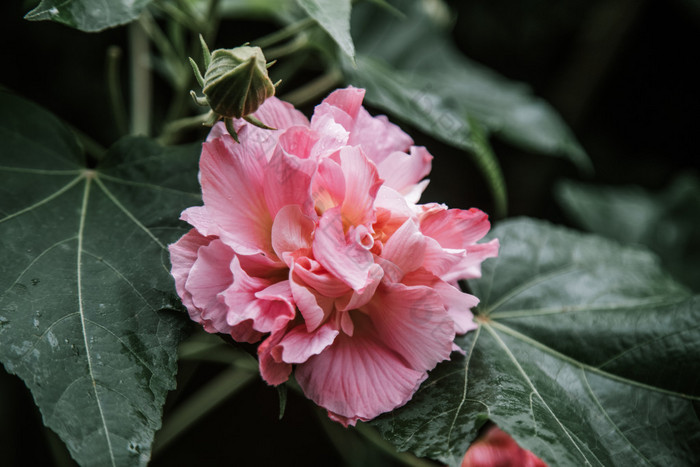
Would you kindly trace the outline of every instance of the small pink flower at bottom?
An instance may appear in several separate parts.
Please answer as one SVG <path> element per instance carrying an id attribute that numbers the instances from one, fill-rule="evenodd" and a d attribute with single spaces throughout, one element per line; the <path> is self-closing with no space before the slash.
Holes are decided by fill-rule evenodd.
<path id="1" fill-rule="evenodd" d="M 467 451 L 461 465 L 463 467 L 548 467 L 545 463 L 531 452 L 522 448 L 514 441 L 512 437 L 503 431 L 494 424 L 474 442 Z"/>
<path id="2" fill-rule="evenodd" d="M 451 356 L 454 336 L 476 328 L 471 311 L 479 299 L 458 289 L 457 280 L 480 277 L 482 260 L 498 255 L 498 240 L 476 244 L 491 228 L 486 214 L 476 209 L 450 209 L 440 204 L 416 204 L 427 183 L 432 156 L 384 116 L 372 117 L 361 105 L 365 91 L 354 88 L 336 90 L 317 107 L 310 122 L 291 106 L 273 97 L 260 106 L 255 117 L 278 130 L 264 130 L 240 121 L 234 121 L 240 144 L 235 144 L 222 125 L 215 126 L 204 144 L 200 161 L 200 178 L 204 205 L 185 210 L 181 217 L 194 228 L 169 248 L 177 291 L 192 318 L 210 332 L 228 333 L 237 341 L 257 342 L 261 376 L 272 386 L 286 382 L 292 372 L 306 395 L 327 410 L 331 417 L 346 425 L 373 418 L 406 403 L 437 364 Z"/>

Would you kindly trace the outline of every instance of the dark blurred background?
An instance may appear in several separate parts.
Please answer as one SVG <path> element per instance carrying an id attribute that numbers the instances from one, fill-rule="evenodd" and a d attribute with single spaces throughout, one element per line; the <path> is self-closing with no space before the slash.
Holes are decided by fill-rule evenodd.
<path id="1" fill-rule="evenodd" d="M 528 83 L 537 95 L 549 101 L 566 120 L 593 161 L 596 173 L 585 178 L 565 159 L 528 153 L 497 140 L 491 142 L 504 170 L 509 198 L 509 215 L 531 215 L 567 225 L 569 221 L 553 198 L 553 185 L 563 177 L 608 185 L 635 184 L 651 190 L 661 190 L 678 174 L 698 171 L 697 127 L 700 90 L 700 2 L 692 0 L 521 0 L 448 1 L 454 24 L 453 38 L 460 49 L 469 57 L 498 71 L 508 78 Z M 24 21 L 21 17 L 37 3 L 29 1 L 0 2 L 1 85 L 40 104 L 106 147 L 118 139 L 106 91 L 106 49 L 113 44 L 127 50 L 126 32 L 123 27 L 89 35 L 54 23 Z M 156 458 L 151 465 L 335 465 L 343 463 L 310 403 L 290 392 L 285 419 L 277 421 L 277 392 L 258 379 L 197 424 L 190 432 Z M 22 381 L 0 369 L 0 465 L 71 465 L 71 461 L 55 435 L 42 427 L 41 417 Z M 477 206 L 488 212 L 492 206 L 486 185 L 470 159 L 460 152 L 406 127 L 419 144 L 426 145 L 435 157 L 431 185 L 423 198 L 462 208 Z M 260 21 L 241 24 L 224 21 L 220 29 L 237 41 L 216 46 L 230 46 L 259 37 L 275 29 L 275 25 Z M 222 365 L 203 364 L 191 371 L 190 383 L 180 388 L 181 396 L 220 372 Z M 385 465 L 391 462 L 376 448 L 369 447 L 355 461 Z M 156 79 L 156 102 L 165 105 L 171 97 L 167 83 Z M 371 446 L 353 431 L 345 442 Z M 122 77 L 128 81 L 126 63 L 122 63 Z"/>

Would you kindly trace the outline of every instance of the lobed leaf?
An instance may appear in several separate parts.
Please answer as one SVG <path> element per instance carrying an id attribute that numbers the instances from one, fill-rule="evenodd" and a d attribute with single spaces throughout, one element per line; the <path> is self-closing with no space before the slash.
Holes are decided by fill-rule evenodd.
<path id="1" fill-rule="evenodd" d="M 198 146 L 163 148 L 147 138 L 127 138 L 117 143 L 95 169 L 87 168 L 76 140 L 61 122 L 41 108 L 6 92 L 0 93 L 0 137 L 3 142 L 0 169 L 4 182 L 0 188 L 0 246 L 3 262 L 0 272 L 0 360 L 8 371 L 19 376 L 30 389 L 46 424 L 65 441 L 73 457 L 82 465 L 146 465 L 154 433 L 160 426 L 163 405 L 167 391 L 174 388 L 178 345 L 185 320 L 174 294 L 166 246 L 184 232 L 177 219 L 181 210 L 199 200 L 196 178 Z"/>
<path id="2" fill-rule="evenodd" d="M 700 297 L 694 297 L 662 271 L 656 258 L 645 250 L 628 248 L 596 236 L 585 235 L 533 220 L 524 219 L 501 223 L 491 235 L 501 240 L 500 256 L 484 263 L 482 278 L 468 282 L 473 293 L 481 299 L 477 320 L 480 328 L 457 340 L 468 356 L 453 354 L 452 361 L 439 365 L 407 405 L 372 422 L 396 447 L 458 466 L 468 446 L 487 419 L 492 420 L 521 444 L 553 466 L 605 465 L 698 465 L 700 454 Z"/>

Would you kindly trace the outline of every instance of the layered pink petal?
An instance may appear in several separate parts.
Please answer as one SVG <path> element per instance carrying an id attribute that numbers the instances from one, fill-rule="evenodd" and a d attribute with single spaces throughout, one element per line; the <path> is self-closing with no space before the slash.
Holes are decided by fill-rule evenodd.
<path id="1" fill-rule="evenodd" d="M 311 332 L 308 331 L 305 325 L 298 325 L 291 329 L 271 351 L 276 361 L 298 364 L 306 362 L 311 357 L 320 353 L 333 343 L 339 332 L 328 323 Z"/>
<path id="2" fill-rule="evenodd" d="M 355 88 L 351 86 L 347 88 L 334 91 L 325 98 L 321 105 L 318 106 L 319 112 L 313 112 L 323 114 L 327 105 L 329 108 L 341 110 L 352 122 L 356 119 L 361 108 L 365 93 L 365 89 Z M 349 131 L 353 129 L 354 124 L 345 127 Z"/>
<path id="3" fill-rule="evenodd" d="M 370 224 L 375 221 L 374 210 L 374 202 L 382 182 L 373 163 L 357 148 L 345 147 L 340 150 L 339 156 L 340 162 L 345 179 L 345 190 L 342 208 L 343 222 L 350 225 Z"/>
<path id="4" fill-rule="evenodd" d="M 284 329 L 277 332 L 273 333 L 258 346 L 258 351 L 259 366 L 262 378 L 270 385 L 278 385 L 287 381 L 292 370 L 292 365 L 282 361 L 276 360 L 271 351 L 281 340 L 285 334 Z"/>
<path id="5" fill-rule="evenodd" d="M 297 205 L 288 205 L 281 208 L 276 215 L 272 228 L 271 237 L 273 248 L 278 257 L 284 260 L 289 267 L 293 258 L 291 254 L 300 250 L 310 250 L 312 245 L 312 240 L 315 223 L 314 219 L 302 213 L 301 208 Z"/>
<path id="6" fill-rule="evenodd" d="M 283 327 L 295 317 L 295 308 L 290 287 L 288 281 L 283 281 L 279 283 L 274 283 L 269 279 L 254 277 L 247 274 L 240 266 L 238 259 L 234 258 L 230 266 L 233 276 L 233 282 L 229 281 L 230 286 L 222 294 L 223 300 L 228 308 L 227 321 L 230 326 L 234 326 L 251 319 L 253 329 L 263 333 L 275 331 Z"/>
<path id="7" fill-rule="evenodd" d="M 349 145 L 361 147 L 365 153 L 375 164 L 379 164 L 390 154 L 396 151 L 406 152 L 413 144 L 412 138 L 404 132 L 396 125 L 389 122 L 387 117 L 383 115 L 372 117 L 363 107 L 358 113 L 353 130 L 348 141 Z"/>
<path id="8" fill-rule="evenodd" d="M 308 330 L 311 332 L 323 323 L 333 310 L 334 303 L 335 299 L 321 294 L 313 288 L 306 285 L 297 273 L 295 264 L 293 264 L 290 271 L 290 286 L 294 300 L 304 320 Z"/>
<path id="9" fill-rule="evenodd" d="M 354 333 L 352 337 L 342 333 L 337 336 L 332 344 L 322 352 L 297 366 L 295 376 L 305 395 L 324 408 L 345 425 L 354 425 L 357 420 L 368 420 L 404 404 L 409 400 L 420 384 L 427 376 L 426 371 L 418 371 L 407 365 L 406 360 L 395 351 L 385 346 L 366 316 L 356 312 Z"/>
<path id="10" fill-rule="evenodd" d="M 379 176 L 383 179 L 386 186 L 394 189 L 404 195 L 411 195 L 411 202 L 417 202 L 419 197 L 426 185 L 425 183 L 417 187 L 418 182 L 430 173 L 432 157 L 424 147 L 411 147 L 410 154 L 400 151 L 392 152 L 377 165 Z"/>
<path id="11" fill-rule="evenodd" d="M 374 263 L 372 253 L 354 238 L 347 240 L 343 230 L 343 224 L 339 206 L 325 212 L 319 221 L 313 243 L 313 250 L 316 260 L 330 272 L 354 289 L 360 291 L 371 282 L 370 268 Z"/>
<path id="12" fill-rule="evenodd" d="M 427 371 L 435 367 L 438 362 L 449 358 L 455 334 L 454 323 L 447 313 L 437 293 L 426 286 L 407 286 L 403 284 L 383 284 L 373 300 L 364 307 L 372 322 L 379 338 L 384 346 L 393 350 L 404 359 L 411 368 L 421 371 Z"/>
<path id="13" fill-rule="evenodd" d="M 316 168 L 314 161 L 305 160 L 286 154 L 282 151 L 276 151 L 265 168 L 265 173 L 263 178 L 264 198 L 267 204 L 267 211 L 272 218 L 276 216 L 279 210 L 287 206 L 295 205 L 300 207 L 302 212 L 307 215 L 312 215 L 314 211 L 314 202 L 311 195 L 311 180 Z"/>
<path id="14" fill-rule="evenodd" d="M 402 283 L 408 286 L 428 286 L 440 296 L 440 300 L 446 310 L 449 317 L 454 321 L 456 334 L 463 334 L 471 330 L 476 329 L 477 325 L 474 321 L 471 309 L 479 303 L 479 299 L 472 295 L 463 292 L 455 286 L 444 281 L 425 269 L 421 268 L 404 276 Z"/>
<path id="15" fill-rule="evenodd" d="M 200 320 L 208 332 L 218 332 L 227 333 L 231 330 L 227 320 L 228 310 L 220 294 L 228 287 L 232 280 L 230 265 L 234 257 L 233 251 L 219 240 L 215 239 L 208 244 L 201 247 L 197 250 L 197 258 L 193 264 L 186 282 L 185 287 L 191 295 L 193 304 L 200 313 Z"/>
<path id="16" fill-rule="evenodd" d="M 199 233 L 205 236 L 218 236 L 219 232 L 219 228 L 208 213 L 206 207 L 207 206 L 194 206 L 184 210 L 181 214 L 180 219 L 195 227 Z"/>
<path id="17" fill-rule="evenodd" d="M 393 277 L 392 281 L 399 282 L 404 275 L 419 268 L 424 263 L 425 249 L 425 238 L 418 228 L 418 226 L 413 219 L 408 219 L 400 228 L 396 230 L 390 238 L 385 242 L 382 254 L 383 259 L 389 261 L 398 267 L 400 277 Z M 392 275 L 396 275 L 398 271 L 392 269 Z"/>
<path id="18" fill-rule="evenodd" d="M 491 227 L 488 217 L 483 211 L 473 208 L 468 210 L 452 209 L 447 209 L 443 206 L 433 204 L 423 208 L 429 208 L 420 217 L 420 229 L 424 234 L 437 240 L 444 248 L 463 249 L 484 237 Z"/>
<path id="19" fill-rule="evenodd" d="M 174 279 L 177 292 L 188 311 L 192 320 L 201 322 L 200 318 L 201 312 L 195 306 L 193 302 L 191 293 L 186 289 L 185 285 L 190 273 L 192 267 L 197 259 L 197 253 L 200 247 L 207 245 L 213 240 L 202 235 L 195 229 L 191 229 L 189 232 L 179 239 L 176 243 L 169 245 L 170 258 L 171 264 L 171 273 Z"/>
<path id="20" fill-rule="evenodd" d="M 497 257 L 499 248 L 499 243 L 498 239 L 494 239 L 486 243 L 474 244 L 468 247 L 465 255 L 460 262 L 456 265 L 448 272 L 442 276 L 443 280 L 450 282 L 456 281 L 462 279 L 469 279 L 481 277 L 481 264 L 485 259 L 490 258 Z"/>

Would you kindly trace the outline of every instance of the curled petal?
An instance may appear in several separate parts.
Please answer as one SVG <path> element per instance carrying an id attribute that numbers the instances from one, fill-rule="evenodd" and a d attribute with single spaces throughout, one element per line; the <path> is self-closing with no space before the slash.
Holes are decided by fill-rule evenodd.
<path id="1" fill-rule="evenodd" d="M 417 202 L 421 194 L 427 183 L 421 184 L 419 188 L 416 188 L 419 181 L 425 177 L 430 173 L 432 157 L 424 147 L 411 147 L 410 154 L 400 151 L 395 151 L 391 153 L 377 165 L 379 176 L 385 180 L 384 184 L 388 187 L 392 188 L 404 195 L 410 195 L 409 201 L 413 202 Z"/>
<path id="2" fill-rule="evenodd" d="M 291 329 L 271 351 L 276 361 L 297 364 L 306 362 L 311 356 L 320 354 L 325 349 L 332 344 L 339 332 L 329 324 L 326 324 L 309 333 L 305 325 L 299 325 Z"/>
<path id="3" fill-rule="evenodd" d="M 324 213 L 316 230 L 313 245 L 313 251 L 317 261 L 338 278 L 355 290 L 360 291 L 372 282 L 370 268 L 374 263 L 372 253 L 353 241 L 348 242 L 343 231 L 340 209 L 336 207 Z"/>
<path id="4" fill-rule="evenodd" d="M 233 276 L 233 282 L 222 294 L 225 304 L 228 308 L 227 321 L 230 326 L 234 326 L 249 320 L 252 321 L 252 329 L 263 333 L 275 331 L 283 327 L 295 317 L 295 309 L 291 291 L 288 281 L 274 283 L 269 279 L 250 276 L 241 268 L 238 258 L 234 258 L 230 266 Z"/>

